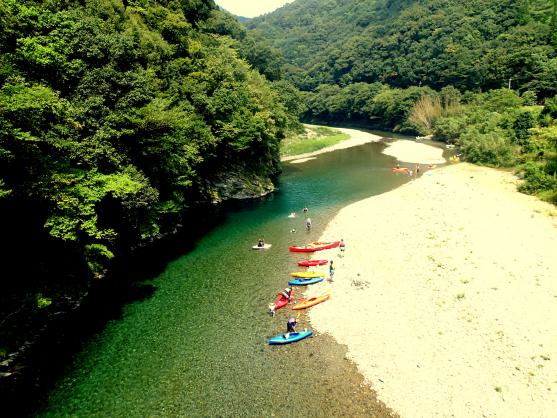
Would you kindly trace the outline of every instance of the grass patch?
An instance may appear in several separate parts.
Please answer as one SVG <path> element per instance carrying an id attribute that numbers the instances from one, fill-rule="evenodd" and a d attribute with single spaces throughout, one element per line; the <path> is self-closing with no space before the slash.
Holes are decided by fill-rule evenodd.
<path id="1" fill-rule="evenodd" d="M 292 156 L 316 151 L 336 144 L 344 140 L 348 139 L 350 135 L 325 127 L 310 127 L 306 126 L 303 134 L 283 139 L 281 143 L 281 156 Z"/>

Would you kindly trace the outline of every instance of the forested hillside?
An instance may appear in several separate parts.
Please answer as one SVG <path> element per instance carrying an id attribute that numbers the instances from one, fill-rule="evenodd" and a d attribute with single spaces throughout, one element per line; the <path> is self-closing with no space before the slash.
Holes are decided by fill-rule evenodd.
<path id="1" fill-rule="evenodd" d="M 464 158 L 475 163 L 515 168 L 526 180 L 520 189 L 557 203 L 557 114 L 555 110 L 557 87 L 557 0 L 547 0 L 308 0 L 294 2 L 270 14 L 254 19 L 247 24 L 253 33 L 264 37 L 271 47 L 279 49 L 285 58 L 282 70 L 284 76 L 304 92 L 305 120 L 332 123 L 352 123 L 415 134 L 427 135 L 455 145 Z"/>
<path id="2" fill-rule="evenodd" d="M 544 96 L 553 95 L 557 92 L 555 50 L 557 39 L 555 32 L 555 2 L 551 0 L 472 0 L 468 1 L 448 0 L 407 0 L 403 1 L 381 0 L 311 0 L 295 2 L 271 14 L 253 19 L 248 26 L 263 34 L 276 47 L 282 51 L 287 62 L 285 68 L 287 76 L 302 90 L 311 90 L 322 84 L 337 83 L 343 85 L 358 82 L 379 82 L 401 87 L 426 85 L 436 89 L 450 84 L 459 89 L 496 88 L 507 85 L 509 78 L 516 89 L 535 91 Z"/>
<path id="3" fill-rule="evenodd" d="M 298 126 L 298 116 L 291 113 L 291 98 L 283 98 L 279 80 L 275 86 L 254 67 L 269 75 L 273 72 L 256 40 L 245 36 L 248 47 L 241 47 L 241 41 L 220 35 L 215 23 L 231 19 L 208 0 L 1 0 L 0 5 L 0 219 L 3 241 L 0 322 L 0 360 L 24 341 L 26 325 L 33 329 L 34 313 L 51 309 L 90 278 L 102 276 L 110 259 L 131 247 L 148 243 L 175 229 L 187 209 L 200 202 L 212 202 L 234 197 L 259 196 L 274 189 L 271 179 L 279 173 L 279 143 L 287 131 Z"/>

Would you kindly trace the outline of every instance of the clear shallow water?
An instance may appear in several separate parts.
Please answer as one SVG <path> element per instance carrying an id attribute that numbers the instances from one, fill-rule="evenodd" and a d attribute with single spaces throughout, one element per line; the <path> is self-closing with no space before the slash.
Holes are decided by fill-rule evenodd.
<path id="1" fill-rule="evenodd" d="M 284 331 L 286 319 L 292 311 L 281 309 L 273 319 L 266 312 L 267 306 L 287 283 L 289 272 L 297 270 L 296 262 L 305 256 L 288 252 L 288 246 L 318 239 L 326 224 L 341 207 L 366 197 L 385 192 L 406 182 L 409 178 L 390 172 L 396 160 L 381 154 L 382 144 L 369 144 L 322 155 L 303 164 L 285 164 L 278 193 L 230 212 L 225 221 L 196 243 L 193 250 L 169 264 L 161 274 L 147 282 L 157 289 L 150 298 L 126 305 L 122 318 L 109 322 L 103 331 L 88 341 L 53 391 L 39 415 L 52 416 L 236 416 L 368 416 L 380 414 L 382 410 L 352 364 L 344 358 L 345 350 L 329 336 L 320 334 L 297 344 L 271 347 L 265 342 L 268 338 Z M 274 246 L 268 251 L 255 251 L 250 248 L 261 237 Z M 313 228 L 309 233 L 304 229 L 303 206 L 308 206 Z M 299 328 L 310 327 L 306 314 L 301 314 Z M 324 257 L 336 257 L 336 249 L 323 253 Z M 299 216 L 293 219 L 286 217 L 293 209 Z"/>

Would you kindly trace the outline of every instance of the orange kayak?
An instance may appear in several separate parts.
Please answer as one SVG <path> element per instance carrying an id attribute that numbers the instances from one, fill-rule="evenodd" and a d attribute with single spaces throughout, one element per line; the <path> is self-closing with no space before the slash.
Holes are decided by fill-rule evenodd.
<path id="1" fill-rule="evenodd" d="M 315 305 L 325 301 L 329 299 L 331 295 L 327 294 L 325 295 L 319 296 L 308 299 L 299 303 L 292 307 L 293 310 L 298 310 L 308 308 Z"/>

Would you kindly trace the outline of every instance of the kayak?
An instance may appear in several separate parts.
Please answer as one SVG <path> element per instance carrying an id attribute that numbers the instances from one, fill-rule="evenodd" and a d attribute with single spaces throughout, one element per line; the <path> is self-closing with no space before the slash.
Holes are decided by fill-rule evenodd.
<path id="1" fill-rule="evenodd" d="M 304 246 L 293 246 L 289 247 L 289 251 L 294 252 L 312 252 L 317 251 L 334 248 L 339 246 L 340 241 L 333 242 L 313 242 Z"/>
<path id="2" fill-rule="evenodd" d="M 309 278 L 324 277 L 326 273 L 321 272 L 309 271 L 305 271 L 303 272 L 293 272 L 292 271 L 291 276 L 295 277 L 304 278 Z"/>
<path id="3" fill-rule="evenodd" d="M 252 249 L 257 250 L 261 250 L 268 249 L 272 247 L 272 244 L 264 244 L 264 246 L 260 246 L 256 245 L 252 246 Z"/>
<path id="4" fill-rule="evenodd" d="M 404 172 L 404 173 L 408 172 L 409 169 L 405 167 L 401 167 L 399 168 L 393 167 L 392 170 L 394 172 Z"/>
<path id="5" fill-rule="evenodd" d="M 328 260 L 303 260 L 296 263 L 300 266 L 309 267 L 321 265 L 324 265 L 328 263 Z"/>
<path id="6" fill-rule="evenodd" d="M 287 305 L 288 305 L 289 301 L 282 293 L 279 293 L 277 298 L 274 303 L 275 310 L 279 309 Z M 291 295 L 293 298 L 294 293 L 293 289 Z"/>
<path id="7" fill-rule="evenodd" d="M 312 335 L 312 330 L 305 330 L 300 332 L 294 332 L 283 334 L 278 335 L 269 339 L 268 342 L 271 345 L 276 345 L 287 344 L 299 341 L 308 337 Z"/>
<path id="8" fill-rule="evenodd" d="M 300 286 L 314 284 L 323 281 L 323 277 L 317 277 L 313 278 L 299 278 L 288 281 L 288 284 L 292 285 L 296 285 Z"/>
<path id="9" fill-rule="evenodd" d="M 330 295 L 326 293 L 326 295 L 319 296 L 310 298 L 299 303 L 292 307 L 293 310 L 296 310 L 305 309 L 325 301 L 329 299 Z"/>

